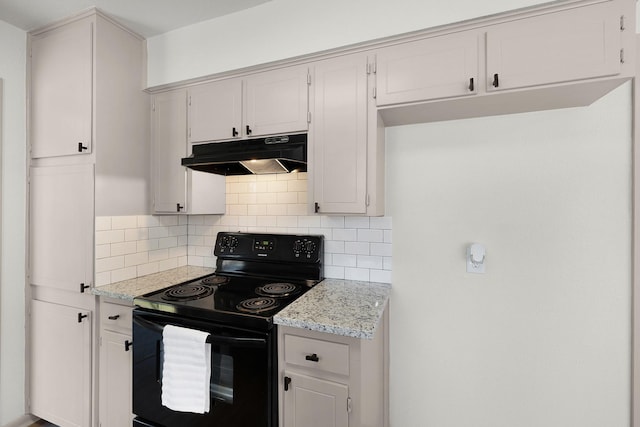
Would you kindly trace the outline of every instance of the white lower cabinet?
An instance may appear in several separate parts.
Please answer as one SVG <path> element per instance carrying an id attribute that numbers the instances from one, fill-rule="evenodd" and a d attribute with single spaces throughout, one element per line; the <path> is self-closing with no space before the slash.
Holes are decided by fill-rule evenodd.
<path id="1" fill-rule="evenodd" d="M 130 426 L 132 421 L 132 337 L 131 326 L 132 310 L 131 306 L 101 300 L 100 307 L 100 340 L 99 407 L 99 426 L 104 427 L 113 427 Z"/>
<path id="2" fill-rule="evenodd" d="M 386 330 L 387 318 L 385 314 L 373 339 L 360 339 L 284 326 L 278 326 L 279 375 L 280 427 L 388 427 L 388 348 Z"/>
<path id="3" fill-rule="evenodd" d="M 33 299 L 31 307 L 30 364 L 30 412 L 61 427 L 86 427 L 91 425 L 92 379 L 92 316 L 90 311 L 73 307 Z"/>
<path id="4" fill-rule="evenodd" d="M 348 407 L 349 391 L 347 385 L 298 374 L 287 372 L 286 377 L 290 382 L 284 395 L 284 405 L 286 409 L 284 423 L 284 427 L 349 427 Z"/>

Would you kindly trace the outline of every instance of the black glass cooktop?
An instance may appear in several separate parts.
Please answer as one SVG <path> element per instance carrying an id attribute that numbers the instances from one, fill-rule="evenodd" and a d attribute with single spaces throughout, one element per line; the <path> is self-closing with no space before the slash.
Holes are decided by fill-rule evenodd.
<path id="1" fill-rule="evenodd" d="M 233 277 L 214 274 L 206 277 L 177 285 L 133 299 L 136 306 L 146 309 L 176 314 L 182 316 L 208 320 L 235 325 L 243 325 L 262 329 L 271 327 L 273 315 L 310 289 L 313 283 L 305 281 L 296 283 L 264 279 L 240 277 Z"/>

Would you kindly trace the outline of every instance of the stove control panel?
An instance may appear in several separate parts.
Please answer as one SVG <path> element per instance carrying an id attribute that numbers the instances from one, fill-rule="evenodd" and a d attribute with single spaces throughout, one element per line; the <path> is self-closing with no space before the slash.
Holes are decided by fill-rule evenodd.
<path id="1" fill-rule="evenodd" d="M 316 251 L 317 247 L 316 243 L 312 239 L 306 238 L 301 238 L 294 241 L 293 246 L 293 253 L 296 258 L 302 257 L 306 257 L 310 260 Z"/>
<path id="2" fill-rule="evenodd" d="M 233 253 L 236 248 L 238 247 L 239 243 L 238 239 L 234 236 L 228 235 L 222 235 L 217 239 L 218 243 L 217 245 L 222 252 Z"/>
<path id="3" fill-rule="evenodd" d="M 253 260 L 302 263 L 323 263 L 323 236 L 307 235 L 267 234 L 220 232 L 217 236 L 214 253 L 219 259 L 240 260 Z"/>

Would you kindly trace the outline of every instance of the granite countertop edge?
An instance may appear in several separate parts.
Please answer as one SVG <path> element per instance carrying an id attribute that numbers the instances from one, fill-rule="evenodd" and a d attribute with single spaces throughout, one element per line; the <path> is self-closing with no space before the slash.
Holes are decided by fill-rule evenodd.
<path id="1" fill-rule="evenodd" d="M 274 320 L 275 324 L 344 336 L 363 339 L 373 339 L 378 325 L 383 315 L 390 296 L 391 284 L 337 279 L 325 279 L 301 297 L 275 315 Z"/>
<path id="2" fill-rule="evenodd" d="M 274 324 L 362 339 L 373 339 L 378 325 L 388 302 L 392 284 L 336 279 L 325 279 L 274 316 Z M 92 294 L 105 297 L 133 302 L 134 298 L 149 293 L 177 284 L 209 275 L 215 272 L 215 268 L 190 266 L 185 266 L 92 288 Z"/>
<path id="3" fill-rule="evenodd" d="M 160 290 L 179 283 L 200 278 L 211 274 L 215 272 L 215 268 L 192 266 L 183 266 L 174 268 L 168 270 L 100 286 L 96 286 L 91 289 L 92 294 L 132 302 L 134 298 L 143 295 Z"/>

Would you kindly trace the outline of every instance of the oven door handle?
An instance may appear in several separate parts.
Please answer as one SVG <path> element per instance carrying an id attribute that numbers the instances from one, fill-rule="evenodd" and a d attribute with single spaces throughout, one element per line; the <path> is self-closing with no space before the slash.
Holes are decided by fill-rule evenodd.
<path id="1" fill-rule="evenodd" d="M 254 347 L 265 346 L 267 342 L 266 338 L 242 337 L 227 336 L 212 334 L 210 333 L 206 340 L 207 343 L 216 344 L 226 344 L 247 347 Z M 163 326 L 151 321 L 145 319 L 140 316 L 134 316 L 133 321 L 148 329 L 152 330 L 159 333 L 163 332 L 164 328 Z"/>

